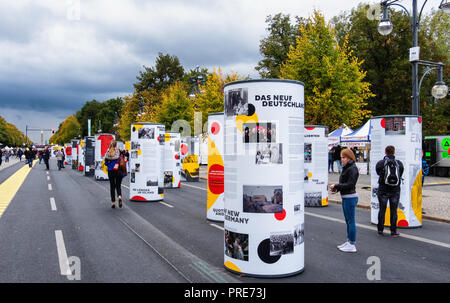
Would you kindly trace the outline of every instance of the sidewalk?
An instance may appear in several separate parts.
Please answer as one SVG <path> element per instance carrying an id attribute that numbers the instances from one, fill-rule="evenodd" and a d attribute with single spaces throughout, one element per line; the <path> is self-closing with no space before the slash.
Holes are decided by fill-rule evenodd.
<path id="1" fill-rule="evenodd" d="M 423 196 L 422 204 L 423 218 L 443 222 L 450 223 L 450 179 L 448 178 L 427 176 L 425 179 L 425 183 L 422 192 L 422 198 Z M 370 209 L 371 199 L 371 184 L 370 175 L 360 175 L 358 181 L 356 188 L 359 198 L 358 207 Z M 329 202 L 341 204 L 341 198 L 339 194 L 332 194 L 330 190 L 328 193 L 329 198 Z M 329 173 L 328 185 L 330 185 L 338 182 L 339 178 L 339 173 Z M 200 165 L 200 179 L 207 180 L 207 165 Z M 448 187 L 448 190 L 442 191 L 433 185 L 438 185 Z"/>
<path id="2" fill-rule="evenodd" d="M 450 223 L 450 178 L 427 176 L 422 190 L 422 210 L 424 219 L 429 219 L 443 222 Z M 370 175 L 360 175 L 356 186 L 356 190 L 359 196 L 358 207 L 370 209 L 371 197 L 371 184 Z M 329 173 L 328 185 L 338 183 L 339 175 L 338 173 Z M 332 194 L 329 190 L 329 202 L 341 203 L 341 198 L 339 194 Z M 448 191 L 443 191 L 439 190 L 433 185 L 439 185 L 449 187 Z"/>
<path id="3" fill-rule="evenodd" d="M 18 158 L 14 156 L 15 157 L 10 157 L 9 162 L 7 162 L 5 163 L 4 158 L 1 165 L 0 166 L 0 171 L 9 167 L 19 162 L 19 159 Z"/>

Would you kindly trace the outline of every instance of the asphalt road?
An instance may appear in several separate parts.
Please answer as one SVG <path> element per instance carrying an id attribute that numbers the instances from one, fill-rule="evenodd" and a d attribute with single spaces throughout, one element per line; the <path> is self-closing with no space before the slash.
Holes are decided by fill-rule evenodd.
<path id="1" fill-rule="evenodd" d="M 346 282 L 378 282 L 368 280 L 367 274 L 372 264 L 367 262 L 373 257 L 380 258 L 380 282 L 450 282 L 450 224 L 424 220 L 423 228 L 402 230 L 400 238 L 376 237 L 375 227 L 370 222 L 370 211 L 357 208 L 357 254 L 341 253 L 335 246 L 346 240 L 346 229 L 340 204 L 331 204 L 324 208 L 307 208 L 305 212 L 305 269 L 303 273 L 286 278 L 266 279 L 236 276 L 223 268 L 223 224 L 206 220 L 206 182 L 183 183 L 180 189 L 165 189 L 164 202 L 129 202 L 128 178 L 123 180 L 124 209 L 110 209 L 109 182 L 97 181 L 69 168 L 59 171 L 55 169 L 57 163 L 51 159 L 51 169 L 48 175 L 43 164 L 34 166 L 8 207 L 0 218 L 0 282 L 64 282 L 68 283 L 115 282 L 128 282 L 261 283 Z M 0 171 L 0 184 L 9 178 L 24 165 L 18 164 Z M 81 275 L 75 278 L 66 275 L 68 266 Z"/>

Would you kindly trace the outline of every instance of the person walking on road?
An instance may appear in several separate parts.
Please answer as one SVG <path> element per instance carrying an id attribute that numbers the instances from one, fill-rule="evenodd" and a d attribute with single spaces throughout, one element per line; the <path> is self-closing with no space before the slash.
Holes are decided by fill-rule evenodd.
<path id="1" fill-rule="evenodd" d="M 26 158 L 25 166 L 28 162 L 28 164 L 30 168 L 32 167 L 33 159 L 33 155 L 34 155 L 33 151 L 32 151 L 28 148 L 26 148 L 25 155 L 25 160 Z"/>
<path id="2" fill-rule="evenodd" d="M 335 149 L 333 146 L 328 153 L 328 172 L 330 172 L 334 173 L 334 153 Z"/>
<path id="3" fill-rule="evenodd" d="M 338 246 L 338 249 L 344 252 L 356 252 L 356 227 L 355 218 L 356 206 L 358 202 L 358 196 L 356 192 L 356 184 L 358 180 L 359 173 L 355 163 L 356 159 L 354 153 L 349 149 L 343 149 L 341 152 L 341 159 L 343 166 L 342 172 L 339 179 L 339 183 L 331 185 L 331 190 L 333 193 L 340 192 L 342 199 L 342 206 L 347 228 L 347 241 L 343 244 Z"/>
<path id="4" fill-rule="evenodd" d="M 59 150 L 56 152 L 56 156 L 57 162 L 58 170 L 61 170 L 62 167 L 63 155 L 61 150 Z"/>
<path id="5" fill-rule="evenodd" d="M 338 171 L 340 174 L 342 170 L 341 155 L 342 147 L 339 145 L 335 147 L 334 156 L 334 160 L 337 164 Z"/>
<path id="6" fill-rule="evenodd" d="M 42 157 L 46 166 L 46 170 L 49 170 L 49 166 L 50 152 L 48 148 L 49 147 L 45 147 L 44 151 L 42 151 Z"/>
<path id="7" fill-rule="evenodd" d="M 378 194 L 379 208 L 377 229 L 378 231 L 378 236 L 383 236 L 383 233 L 385 221 L 385 215 L 387 207 L 387 203 L 389 202 L 390 208 L 390 226 L 391 236 L 398 238 L 399 234 L 397 231 L 397 210 L 400 198 L 400 189 L 402 177 L 404 169 L 403 163 L 400 161 L 395 159 L 395 146 L 390 145 L 385 148 L 385 155 L 384 159 L 377 162 L 376 167 L 376 171 L 379 176 L 378 185 Z"/>
<path id="8" fill-rule="evenodd" d="M 115 201 L 116 195 L 115 197 L 116 191 L 118 196 L 119 208 L 122 208 L 122 198 L 121 187 L 122 177 L 122 172 L 119 168 L 120 163 L 121 159 L 120 151 L 117 145 L 117 141 L 112 140 L 110 144 L 109 148 L 105 155 L 105 164 L 107 167 L 108 172 L 108 176 L 110 183 L 110 191 L 112 206 L 110 207 L 115 208 Z"/>
<path id="9" fill-rule="evenodd" d="M 65 155 L 64 148 L 61 148 L 62 157 L 61 168 L 65 168 L 64 161 L 65 163 Z"/>
<path id="10" fill-rule="evenodd" d="M 2 163 L 3 151 L 4 150 L 0 149 L 0 167 Z"/>

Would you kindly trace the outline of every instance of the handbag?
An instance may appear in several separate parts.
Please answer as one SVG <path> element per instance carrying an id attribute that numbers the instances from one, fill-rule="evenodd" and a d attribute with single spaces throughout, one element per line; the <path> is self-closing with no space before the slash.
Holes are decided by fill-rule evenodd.
<path id="1" fill-rule="evenodd" d="M 127 176 L 127 167 L 126 162 L 123 156 L 120 156 L 119 161 L 119 169 L 122 173 L 123 176 Z"/>

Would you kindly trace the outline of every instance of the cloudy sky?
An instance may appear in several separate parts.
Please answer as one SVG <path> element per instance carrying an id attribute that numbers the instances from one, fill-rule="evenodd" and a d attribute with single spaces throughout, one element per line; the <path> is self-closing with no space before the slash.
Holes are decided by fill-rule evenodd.
<path id="1" fill-rule="evenodd" d="M 199 65 L 210 69 L 220 67 L 225 73 L 233 71 L 258 79 L 258 74 L 254 69 L 261 57 L 259 53 L 259 41 L 267 35 L 265 17 L 281 12 L 293 16 L 310 17 L 314 9 L 322 11 L 327 19 L 356 6 L 361 0 L 338 1 L 334 0 L 198 0 L 183 1 L 176 0 L 0 0 L 0 115 L 24 132 L 26 126 L 38 128 L 56 128 L 69 114 L 73 114 L 88 100 L 104 101 L 111 97 L 124 96 L 131 93 L 138 73 L 143 65 L 152 67 L 159 52 L 177 56 L 187 71 Z M 28 133 L 37 143 L 40 139 L 40 133 Z M 46 141 L 51 135 L 45 134 Z"/>

